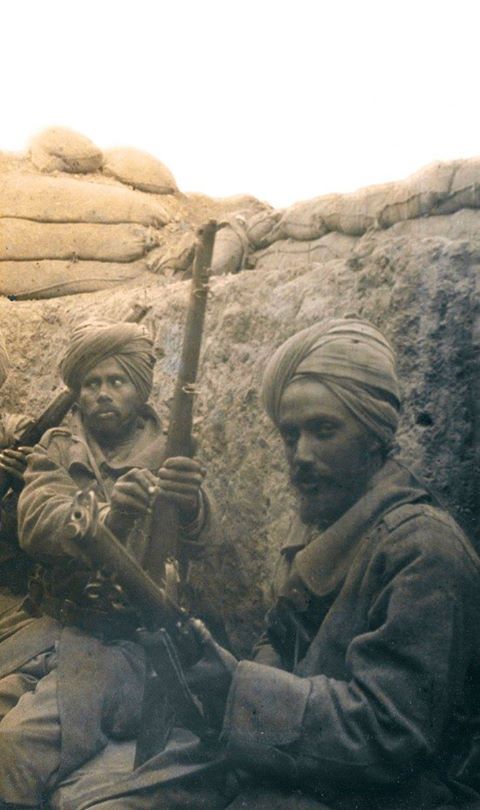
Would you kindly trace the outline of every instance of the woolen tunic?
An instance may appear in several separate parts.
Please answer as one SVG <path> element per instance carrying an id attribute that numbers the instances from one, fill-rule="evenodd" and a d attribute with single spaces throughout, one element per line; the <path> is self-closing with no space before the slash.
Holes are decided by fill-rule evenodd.
<path id="1" fill-rule="evenodd" d="M 112 779 L 95 759 L 51 800 L 54 807 L 76 810 L 194 807 L 195 788 L 188 792 L 188 779 L 204 770 L 203 788 L 216 785 L 213 773 L 240 770 L 242 776 L 236 800 L 219 789 L 198 807 L 267 808 L 331 807 L 346 810 L 411 810 L 464 806 L 479 797 L 480 767 L 474 762 L 469 774 L 462 770 L 475 727 L 475 702 L 480 645 L 480 566 L 474 549 L 451 517 L 443 511 L 405 467 L 389 460 L 371 481 L 367 493 L 324 533 L 308 531 L 297 522 L 282 553 L 274 586 L 277 602 L 268 617 L 267 630 L 254 661 L 240 662 L 230 690 L 222 735 L 222 749 L 205 764 L 205 750 L 189 737 L 175 737 L 168 749 L 133 775 L 128 774 L 132 753 L 127 747 L 111 752 Z M 296 604 L 294 619 L 308 641 L 299 644 L 282 610 L 286 599 Z M 174 799 L 183 784 L 183 799 Z"/>

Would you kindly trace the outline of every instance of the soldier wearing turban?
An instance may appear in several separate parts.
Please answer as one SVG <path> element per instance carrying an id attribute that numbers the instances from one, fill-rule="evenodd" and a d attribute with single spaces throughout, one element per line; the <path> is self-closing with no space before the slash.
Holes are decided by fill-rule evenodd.
<path id="1" fill-rule="evenodd" d="M 76 328 L 59 367 L 65 382 L 78 397 L 69 425 L 49 430 L 32 453 L 19 506 L 19 530 L 22 547 L 40 563 L 30 591 L 31 615 L 23 628 L 0 645 L 0 728 L 0 802 L 36 807 L 56 782 L 104 747 L 109 738 L 133 738 L 138 730 L 145 674 L 144 651 L 136 642 L 135 630 L 139 622 L 132 608 L 119 606 L 114 584 L 93 572 L 65 537 L 65 527 L 70 517 L 73 499 L 78 489 L 92 489 L 98 496 L 100 519 L 116 534 L 141 564 L 147 549 L 146 516 L 159 493 L 177 505 L 185 557 L 193 548 L 197 557 L 208 550 L 213 533 L 211 510 L 202 486 L 205 470 L 196 460 L 181 457 L 165 459 L 164 433 L 158 416 L 147 402 L 152 386 L 154 358 L 152 341 L 145 327 L 134 324 L 90 321 Z"/>
<path id="2" fill-rule="evenodd" d="M 9 364 L 9 360 L 4 340 L 2 335 L 0 333 L 0 387 L 2 386 L 6 379 L 8 375 Z"/>
<path id="3" fill-rule="evenodd" d="M 13 485 L 0 503 L 0 641 L 5 633 L 11 633 L 13 629 L 12 619 L 17 620 L 17 608 L 25 597 L 31 564 L 26 554 L 19 548 L 17 532 L 17 498 L 22 485 L 28 457 L 31 452 L 31 447 L 12 447 L 31 420 L 26 415 L 17 413 L 1 413 L 0 418 L 0 469 L 6 473 Z M 0 333 L 0 388 L 9 374 L 9 359 L 3 337 Z"/>
<path id="4" fill-rule="evenodd" d="M 177 754 L 171 749 L 151 761 L 146 770 L 89 795 L 89 808 L 127 810 L 148 783 L 153 800 L 141 807 L 177 807 L 174 796 L 190 796 L 191 806 L 289 810 L 406 810 L 472 806 L 478 798 L 478 763 L 472 726 L 479 652 L 480 565 L 466 537 L 420 481 L 391 454 L 401 406 L 394 351 L 382 333 L 369 322 L 339 319 L 317 324 L 291 337 L 274 354 L 265 370 L 263 402 L 283 441 L 290 478 L 298 497 L 298 513 L 280 555 L 265 632 L 252 660 L 238 662 L 199 626 L 205 645 L 204 657 L 185 674 L 192 690 L 203 700 L 221 732 L 216 781 L 213 757 L 204 768 L 204 781 L 189 782 L 202 766 L 194 745 Z M 219 789 L 219 777 L 228 767 L 249 775 L 235 798 Z"/>

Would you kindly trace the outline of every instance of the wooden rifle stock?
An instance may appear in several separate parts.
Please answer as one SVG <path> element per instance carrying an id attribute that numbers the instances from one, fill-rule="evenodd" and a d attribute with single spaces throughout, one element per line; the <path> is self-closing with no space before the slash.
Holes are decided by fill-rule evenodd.
<path id="1" fill-rule="evenodd" d="M 36 420 L 32 421 L 22 432 L 11 446 L 12 450 L 24 446 L 33 446 L 39 442 L 43 434 L 48 430 L 61 424 L 76 400 L 77 393 L 64 387 L 54 398 Z M 127 323 L 139 323 L 144 318 L 150 307 L 134 304 L 123 321 Z M 0 500 L 5 496 L 11 485 L 10 477 L 5 471 L 0 469 Z"/>
<path id="2" fill-rule="evenodd" d="M 209 277 L 217 224 L 213 219 L 198 230 L 189 301 L 180 365 L 176 383 L 170 415 L 166 446 L 165 458 L 193 455 L 192 431 L 193 405 L 207 300 Z M 162 496 L 158 496 L 154 505 L 150 523 L 151 527 L 148 550 L 144 562 L 145 568 L 156 583 L 164 580 L 166 559 L 177 559 L 177 541 L 179 525 L 177 508 Z"/>

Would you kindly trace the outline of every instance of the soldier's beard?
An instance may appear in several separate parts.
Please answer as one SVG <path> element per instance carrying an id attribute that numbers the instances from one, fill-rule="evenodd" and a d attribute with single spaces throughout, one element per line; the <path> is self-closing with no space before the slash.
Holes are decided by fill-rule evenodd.
<path id="1" fill-rule="evenodd" d="M 321 530 L 326 529 L 342 516 L 361 496 L 365 491 L 370 475 L 367 475 L 366 470 L 357 470 L 355 474 L 342 474 L 341 478 L 331 473 L 326 474 L 317 470 L 312 464 L 295 470 L 291 477 L 291 481 L 297 493 L 300 519 L 304 524 L 317 526 Z"/>

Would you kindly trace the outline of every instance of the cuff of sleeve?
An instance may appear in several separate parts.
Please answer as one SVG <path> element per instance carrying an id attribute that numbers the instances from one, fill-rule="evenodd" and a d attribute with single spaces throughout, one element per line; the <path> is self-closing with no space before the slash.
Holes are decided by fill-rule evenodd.
<path id="1" fill-rule="evenodd" d="M 228 698 L 222 733 L 222 739 L 225 745 L 227 758 L 234 764 L 260 773 L 295 781 L 298 777 L 297 761 L 285 748 L 300 738 L 304 714 L 311 688 L 310 680 L 300 678 L 284 671 L 251 662 L 240 662 L 236 670 Z"/>
<path id="2" fill-rule="evenodd" d="M 224 726 L 222 734 L 227 744 L 243 745 L 258 744 L 265 746 L 286 746 L 298 740 L 301 735 L 304 715 L 311 689 L 310 681 L 279 669 L 253 662 L 244 661 L 239 663 L 234 676 L 227 703 Z"/>

